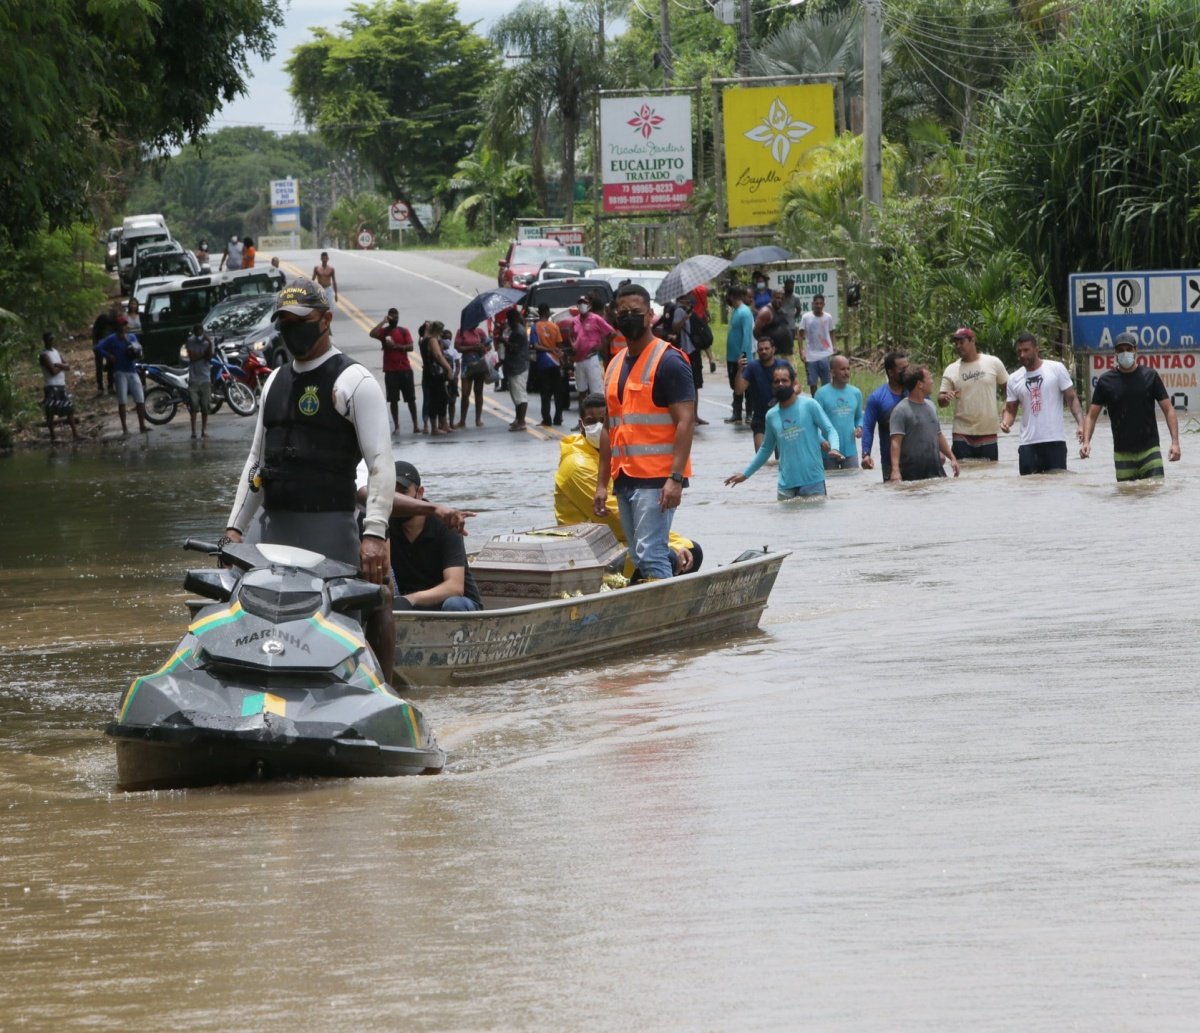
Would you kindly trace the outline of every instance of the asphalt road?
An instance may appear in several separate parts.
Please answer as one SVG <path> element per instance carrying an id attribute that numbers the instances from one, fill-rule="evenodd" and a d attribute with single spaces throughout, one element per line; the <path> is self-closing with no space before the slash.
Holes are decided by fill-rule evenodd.
<path id="1" fill-rule="evenodd" d="M 476 293 L 495 287 L 495 281 L 464 267 L 473 252 L 419 251 L 335 251 L 330 252 L 339 288 L 333 328 L 335 346 L 365 364 L 382 380 L 381 347 L 367 335 L 392 306 L 399 310 L 401 323 L 414 333 L 425 320 L 438 320 L 456 329 L 462 309 Z M 449 436 L 446 440 L 506 434 L 515 413 L 508 395 L 486 388 L 484 427 L 476 428 L 470 418 L 466 429 Z M 723 369 L 706 381 L 700 413 L 714 423 L 728 414 L 729 395 Z M 235 417 L 225 409 L 209 420 L 209 437 L 219 441 L 250 437 L 253 419 Z M 283 267 L 289 276 L 310 275 L 320 258 L 317 249 L 278 253 Z M 151 444 L 190 438 L 190 423 L 182 409 L 171 423 L 150 431 Z M 535 394 L 530 400 L 528 435 L 543 441 L 570 432 L 575 421 L 568 416 L 561 430 L 537 427 L 539 401 Z M 402 405 L 401 429 L 395 441 L 414 439 Z M 145 442 L 136 432 L 136 420 L 131 412 L 129 444 Z M 119 439 L 119 427 L 114 419 L 107 439 Z M 268 262 L 270 253 L 259 255 L 259 261 Z M 427 442 L 432 445 L 444 440 L 440 438 Z M 419 356 L 414 356 L 414 364 L 419 367 Z"/>

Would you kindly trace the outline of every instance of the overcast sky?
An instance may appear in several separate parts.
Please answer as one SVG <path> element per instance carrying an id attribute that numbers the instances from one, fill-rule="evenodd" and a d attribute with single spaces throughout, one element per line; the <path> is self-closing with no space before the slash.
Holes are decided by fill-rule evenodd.
<path id="1" fill-rule="evenodd" d="M 229 125 L 260 125 L 281 133 L 304 128 L 296 120 L 287 90 L 289 80 L 283 68 L 293 48 L 311 38 L 310 29 L 316 25 L 335 30 L 346 17 L 347 4 L 325 0 L 290 0 L 284 23 L 276 39 L 275 55 L 270 62 L 252 61 L 248 95 L 228 105 L 212 120 L 211 129 L 216 130 Z M 459 18 L 467 23 L 477 22 L 476 31 L 486 33 L 492 22 L 515 7 L 515 0 L 458 0 Z"/>

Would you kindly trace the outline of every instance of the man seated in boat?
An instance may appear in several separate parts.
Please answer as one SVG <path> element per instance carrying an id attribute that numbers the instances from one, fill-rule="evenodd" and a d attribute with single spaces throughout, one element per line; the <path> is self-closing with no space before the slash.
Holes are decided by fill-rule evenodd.
<path id="1" fill-rule="evenodd" d="M 476 516 L 474 511 L 460 510 L 407 494 L 407 489 L 397 483 L 393 497 L 391 520 L 412 516 L 434 516 L 459 536 L 467 535 L 466 521 Z M 365 629 L 390 682 L 394 661 L 395 631 L 392 607 L 382 606 L 368 617 Z M 356 472 L 358 514 L 361 531 L 368 494 L 368 471 L 365 462 L 360 462 Z M 394 600 L 397 593 L 395 579 L 389 566 L 390 593 Z M 397 462 L 393 465 L 398 472 L 402 467 L 409 468 L 410 464 Z M 392 526 L 389 520 L 389 538 L 392 534 Z"/>
<path id="2" fill-rule="evenodd" d="M 593 393 L 586 396 L 582 404 L 579 432 L 564 437 L 560 444 L 560 463 L 555 475 L 554 509 L 557 524 L 600 523 L 607 525 L 622 545 L 627 545 L 614 494 L 609 490 L 605 517 L 596 516 L 592 508 L 599 472 L 599 436 L 608 414 L 604 395 Z M 701 565 L 703 554 L 699 544 L 671 531 L 668 543 L 675 575 L 697 571 Z M 631 560 L 626 560 L 626 575 L 637 581 Z"/>
<path id="3" fill-rule="evenodd" d="M 477 611 L 483 608 L 481 595 L 467 563 L 462 533 L 435 513 L 413 511 L 409 500 L 423 500 L 424 492 L 419 472 L 413 464 L 403 461 L 395 461 L 396 494 L 405 498 L 398 499 L 389 523 L 389 534 L 395 591 L 394 608 L 398 610 Z"/>

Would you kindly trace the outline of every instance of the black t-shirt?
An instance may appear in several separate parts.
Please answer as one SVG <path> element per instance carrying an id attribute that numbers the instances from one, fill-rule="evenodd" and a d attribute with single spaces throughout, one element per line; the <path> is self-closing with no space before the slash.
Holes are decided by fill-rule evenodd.
<path id="1" fill-rule="evenodd" d="M 411 543 L 404 534 L 402 523 L 394 519 L 390 523 L 391 560 L 400 596 L 433 588 L 445 580 L 445 568 L 464 567 L 464 594 L 482 607 L 482 599 L 467 562 L 463 537 L 449 528 L 437 516 L 426 516 L 422 532 Z"/>
<path id="2" fill-rule="evenodd" d="M 1106 371 L 1098 380 L 1093 391 L 1092 404 L 1108 408 L 1113 435 L 1114 451 L 1122 453 L 1139 453 L 1159 445 L 1159 435 L 1156 411 L 1159 402 L 1168 398 L 1168 393 L 1156 371 L 1144 366 L 1137 366 L 1133 372 L 1124 373 L 1116 369 Z"/>

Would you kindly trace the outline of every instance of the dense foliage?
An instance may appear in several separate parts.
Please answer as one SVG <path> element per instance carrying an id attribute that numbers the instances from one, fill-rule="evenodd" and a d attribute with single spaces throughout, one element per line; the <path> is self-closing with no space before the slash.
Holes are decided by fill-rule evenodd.
<path id="1" fill-rule="evenodd" d="M 0 96 L 0 249 L 5 254 L 0 283 L 0 446 L 8 442 L 16 406 L 11 379 L 14 360 L 35 353 L 41 330 L 89 321 L 104 294 L 97 233 L 123 205 L 131 173 L 143 160 L 196 139 L 221 106 L 246 90 L 247 58 L 272 54 L 274 29 L 282 23 L 281 0 L 41 0 L 0 3 L 0 49 L 7 59 Z"/>
<path id="2" fill-rule="evenodd" d="M 1200 262 L 1200 222 L 1194 210 L 1200 197 L 1200 4 L 1193 0 L 1120 0 L 1100 6 L 1085 6 L 1074 15 L 1069 35 L 1037 48 L 1018 69 L 991 107 L 990 116 L 976 138 L 976 202 L 992 225 L 999 242 L 1024 253 L 1052 289 L 1065 315 L 1068 275 L 1079 270 L 1189 268 Z"/>
<path id="3" fill-rule="evenodd" d="M 331 205 L 327 181 L 338 169 L 329 151 L 317 136 L 297 133 L 280 136 L 261 127 L 226 127 L 196 143 L 186 145 L 171 159 L 149 164 L 130 192 L 126 206 L 129 212 L 163 212 L 176 237 L 192 247 L 203 237 L 214 247 L 232 235 L 257 237 L 269 230 L 268 181 L 292 176 L 301 181 L 301 202 L 311 216 L 314 204 L 327 211 Z"/>
<path id="4" fill-rule="evenodd" d="M 492 46 L 459 20 L 453 0 L 381 0 L 353 5 L 340 33 L 314 29 L 314 39 L 297 47 L 287 65 L 293 97 L 303 118 L 335 149 L 351 152 L 374 173 L 387 196 L 410 203 L 426 200 L 462 157 L 469 153 L 479 131 L 479 98 L 498 66 Z M 424 240 L 428 230 L 414 214 L 414 226 Z"/>

